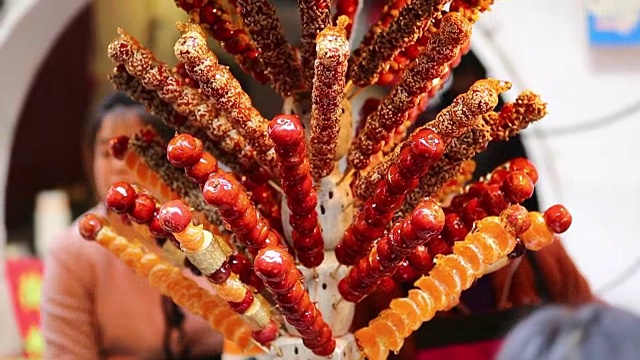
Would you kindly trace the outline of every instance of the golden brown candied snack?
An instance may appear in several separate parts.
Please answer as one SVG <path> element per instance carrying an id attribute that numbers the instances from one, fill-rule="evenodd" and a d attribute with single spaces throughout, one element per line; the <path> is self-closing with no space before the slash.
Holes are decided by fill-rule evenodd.
<path id="1" fill-rule="evenodd" d="M 435 14 L 439 12 L 446 3 L 444 0 L 414 0 L 402 8 L 399 15 L 392 21 L 387 29 L 383 30 L 377 34 L 370 45 L 362 50 L 359 57 L 354 59 L 354 66 L 350 69 L 349 79 L 359 86 L 366 86 L 374 83 L 383 69 L 384 64 L 391 60 L 396 53 L 414 42 L 418 37 L 423 26 L 424 21 L 429 19 Z"/>
<path id="2" fill-rule="evenodd" d="M 284 97 L 288 97 L 301 86 L 301 70 L 293 51 L 286 39 L 274 6 L 267 0 L 235 0 L 236 5 L 240 8 L 241 17 L 252 39 L 261 53 L 260 58 L 265 68 L 265 72 L 270 79 L 275 90 Z"/>
<path id="3" fill-rule="evenodd" d="M 316 47 L 316 39 L 319 33 L 327 27 L 331 25 L 330 14 L 331 2 L 328 0 L 298 0 L 298 4 L 301 27 L 301 41 L 300 54 L 302 69 L 303 80 L 307 89 L 312 90 L 315 71 L 314 64 L 317 56 Z"/>
<path id="4" fill-rule="evenodd" d="M 323 30 L 317 37 L 317 57 L 315 63 L 315 72 L 317 76 L 313 79 L 310 148 L 310 161 L 313 177 L 318 180 L 331 174 L 335 167 L 334 158 L 337 146 L 340 129 L 340 121 L 342 114 L 342 103 L 344 95 L 345 79 L 349 54 L 349 45 L 344 28 L 347 20 L 344 16 L 338 19 L 338 27 L 330 26 Z"/>
<path id="5" fill-rule="evenodd" d="M 368 117 L 362 130 L 352 144 L 348 157 L 349 165 L 358 170 L 362 170 L 368 166 L 370 156 L 381 150 L 382 143 L 389 134 L 406 120 L 408 113 L 419 102 L 419 96 L 427 91 L 432 85 L 434 80 L 441 76 L 447 63 L 457 55 L 461 45 L 468 41 L 471 34 L 470 24 L 463 18 L 456 14 L 449 14 L 443 18 L 442 25 L 438 31 L 430 40 L 430 50 L 421 55 L 404 74 L 402 79 L 385 98 L 377 110 Z"/>
<path id="6" fill-rule="evenodd" d="M 201 90 L 215 103 L 218 110 L 223 113 L 236 130 L 238 130 L 256 152 L 258 160 L 267 170 L 273 170 L 277 167 L 274 161 L 273 145 L 267 135 L 267 128 L 268 122 L 252 105 L 251 100 L 226 66 L 219 65 L 217 58 L 207 46 L 206 39 L 201 28 L 194 24 L 179 23 L 178 28 L 182 35 L 174 47 L 174 51 L 177 58 L 184 63 L 189 74 L 200 83 Z"/>

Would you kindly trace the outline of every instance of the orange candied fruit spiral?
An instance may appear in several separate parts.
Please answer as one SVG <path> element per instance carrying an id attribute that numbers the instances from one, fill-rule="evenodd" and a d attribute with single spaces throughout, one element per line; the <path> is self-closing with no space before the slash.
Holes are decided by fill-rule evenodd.
<path id="1" fill-rule="evenodd" d="M 407 298 L 398 298 L 391 301 L 389 309 L 383 311 L 365 327 L 355 332 L 356 340 L 364 355 L 370 360 L 386 359 L 389 351 L 399 351 L 405 339 L 424 322 L 429 320 L 434 316 L 436 311 L 446 310 L 458 303 L 461 292 L 472 285 L 473 281 L 482 275 L 487 266 L 506 256 L 512 251 L 516 243 L 516 236 L 523 233 L 530 225 L 527 211 L 519 205 L 514 205 L 505 210 L 499 217 L 488 217 L 476 223 L 476 228 L 461 242 L 454 245 L 453 254 L 438 257 L 434 267 L 429 274 L 416 281 L 415 285 L 418 289 L 411 290 Z"/>
<path id="2" fill-rule="evenodd" d="M 229 308 L 221 298 L 208 292 L 192 280 L 184 276 L 180 269 L 161 259 L 152 252 L 145 249 L 139 245 L 131 243 L 113 231 L 110 227 L 105 224 L 105 220 L 94 214 L 87 214 L 79 221 L 79 229 L 82 236 L 88 240 L 94 240 L 120 258 L 126 265 L 135 270 L 138 275 L 147 279 L 151 285 L 159 289 L 161 293 L 172 298 L 176 304 L 207 320 L 212 327 L 222 333 L 224 337 L 232 341 L 241 349 L 256 348 L 251 342 L 251 331 L 240 317 Z"/>

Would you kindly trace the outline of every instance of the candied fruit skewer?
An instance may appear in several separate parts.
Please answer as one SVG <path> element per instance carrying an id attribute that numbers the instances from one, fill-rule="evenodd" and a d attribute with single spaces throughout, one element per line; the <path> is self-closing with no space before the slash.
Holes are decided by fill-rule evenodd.
<path id="1" fill-rule="evenodd" d="M 219 42 L 222 48 L 230 54 L 235 56 L 236 61 L 245 72 L 251 75 L 261 83 L 265 83 L 269 81 L 260 58 L 260 52 L 251 40 L 249 35 L 243 27 L 239 26 L 235 26 L 232 15 L 226 10 L 224 5 L 219 0 L 205 0 L 201 1 L 202 5 L 197 4 L 188 0 L 174 0 L 177 6 L 189 14 L 192 22 L 199 24 L 209 35 Z"/>
<path id="2" fill-rule="evenodd" d="M 253 41 L 261 52 L 260 57 L 266 73 L 270 79 L 274 90 L 284 97 L 289 97 L 294 91 L 299 90 L 302 84 L 301 69 L 293 50 L 286 39 L 274 6 L 267 0 L 235 0 L 235 4 L 240 9 L 241 17 Z"/>
<path id="3" fill-rule="evenodd" d="M 176 57 L 183 62 L 188 73 L 199 82 L 202 92 L 215 102 L 217 109 L 221 111 L 236 130 L 246 139 L 248 143 L 256 152 L 257 159 L 267 170 L 272 171 L 276 168 L 273 150 L 273 145 L 267 135 L 267 128 L 268 122 L 253 106 L 249 97 L 243 90 L 239 83 L 233 76 L 227 67 L 219 64 L 216 56 L 207 46 L 206 39 L 201 28 L 194 24 L 179 23 L 178 28 L 182 35 L 175 45 L 174 50 Z"/>
<path id="4" fill-rule="evenodd" d="M 457 12 L 466 17 L 469 22 L 474 23 L 478 20 L 480 15 L 485 12 L 490 10 L 495 0 L 476 0 L 472 1 L 466 0 L 453 0 L 450 5 L 449 12 Z"/>
<path id="5" fill-rule="evenodd" d="M 458 174 L 463 163 L 485 149 L 491 139 L 490 134 L 490 130 L 481 119 L 476 125 L 464 134 L 450 143 L 443 157 L 433 166 L 432 171 L 421 178 L 418 186 L 411 191 L 407 196 L 406 200 L 399 213 L 407 213 L 412 210 L 422 197 L 427 196 L 431 196 L 439 191 L 445 183 L 453 178 Z"/>
<path id="6" fill-rule="evenodd" d="M 381 80 L 383 78 L 391 80 L 398 77 L 405 70 L 406 66 L 418 57 L 425 49 L 430 37 L 440 27 L 440 21 L 436 16 L 429 26 L 425 26 L 425 31 L 415 43 L 403 49 L 396 57 L 404 61 L 394 61 L 392 65 L 386 73 L 380 76 Z M 466 1 L 468 0 L 455 0 L 450 3 L 449 12 L 454 13 L 458 13 L 467 19 L 470 24 L 475 24 L 482 13 L 488 11 L 495 0 Z M 449 76 L 451 70 L 455 69 L 459 65 L 462 55 L 465 55 L 470 49 L 471 43 L 464 44 L 458 56 L 447 65 L 448 70 L 439 80 L 439 85 L 443 84 Z M 430 92 L 424 96 L 428 98 L 435 96 L 435 92 Z M 442 11 L 440 18 L 448 12 Z"/>
<path id="7" fill-rule="evenodd" d="M 315 72 L 314 65 L 317 54 L 316 47 L 316 39 L 319 33 L 332 24 L 330 10 L 331 4 L 330 0 L 298 0 L 298 5 L 301 27 L 301 39 L 300 54 L 303 78 L 305 85 L 308 90 L 312 90 Z"/>
<path id="8" fill-rule="evenodd" d="M 298 259 L 306 268 L 314 268 L 320 265 L 324 258 L 324 244 L 316 210 L 318 199 L 314 190 L 306 148 L 304 130 L 296 115 L 277 115 L 269 124 L 269 135 L 275 145 L 279 169 L 278 173 L 283 191 L 287 199 L 287 205 L 291 212 L 289 222 L 293 230 L 291 236 L 294 249 L 298 255 Z"/>
<path id="9" fill-rule="evenodd" d="M 265 346 L 276 338 L 278 327 L 271 318 L 270 308 L 265 299 L 259 294 L 255 294 L 240 280 L 236 274 L 232 274 L 228 259 L 232 251 L 223 239 L 204 230 L 202 226 L 197 226 L 192 223 L 192 215 L 190 210 L 181 200 L 175 200 L 162 205 L 158 212 L 158 216 L 160 224 L 164 230 L 174 235 L 189 260 L 212 284 L 217 294 L 227 301 L 232 309 L 242 315 L 257 336 L 256 340 Z"/>
<path id="10" fill-rule="evenodd" d="M 512 84 L 493 79 L 483 79 L 473 84 L 468 91 L 455 98 L 451 105 L 439 112 L 435 119 L 419 129 L 431 129 L 437 132 L 443 139 L 447 145 L 446 157 L 447 153 L 463 151 L 460 149 L 454 149 L 456 144 L 461 145 L 469 142 L 455 139 L 468 132 L 471 127 L 477 127 L 476 134 L 469 133 L 470 140 L 475 140 L 474 135 L 486 134 L 486 130 L 479 117 L 491 111 L 498 103 L 500 93 L 509 89 Z M 359 178 L 355 188 L 357 196 L 361 199 L 367 199 L 372 195 L 376 183 L 393 163 L 397 161 L 400 144 L 394 152 L 387 156 L 371 170 Z M 436 172 L 431 170 L 425 177 L 433 177 Z M 445 159 L 441 159 L 437 165 Z"/>
<path id="11" fill-rule="evenodd" d="M 317 75 L 313 80 L 311 117 L 310 154 L 311 173 L 316 181 L 331 174 L 335 167 L 335 156 L 338 143 L 342 113 L 342 102 L 344 97 L 345 77 L 350 49 L 344 28 L 347 20 L 345 17 L 340 17 L 337 26 L 330 26 L 322 30 L 317 37 L 317 57 L 315 61 L 315 71 Z"/>
<path id="12" fill-rule="evenodd" d="M 155 132 L 150 129 L 145 129 L 134 135 L 129 142 L 129 147 L 141 158 L 145 161 L 147 165 L 159 175 L 166 184 L 170 187 L 185 201 L 198 212 L 203 214 L 208 223 L 218 225 L 222 223 L 218 212 L 205 201 L 198 186 L 187 179 L 184 174 L 174 167 L 171 164 L 167 159 L 166 146 Z"/>
<path id="13" fill-rule="evenodd" d="M 129 149 L 129 137 L 123 135 L 110 140 L 109 148 L 111 153 L 115 158 L 123 161 L 126 168 L 135 177 L 136 183 L 153 193 L 159 200 L 164 202 L 177 199 L 180 197 L 161 177 L 157 172 L 150 168 L 147 164 L 136 152 Z"/>
<path id="14" fill-rule="evenodd" d="M 349 39 L 351 35 L 353 26 L 358 10 L 360 4 L 360 0 L 335 0 L 336 11 L 332 18 L 335 23 L 341 16 L 345 16 L 349 21 L 345 27 L 347 39 Z"/>
<path id="15" fill-rule="evenodd" d="M 551 244 L 554 240 L 556 234 L 561 234 L 568 230 L 572 222 L 572 217 L 568 210 L 563 205 L 554 205 L 546 210 L 543 214 L 536 212 L 530 212 L 529 217 L 531 222 L 531 226 L 527 231 L 520 235 L 520 239 L 527 250 L 537 251 Z"/>
<path id="16" fill-rule="evenodd" d="M 284 248 L 270 246 L 260 250 L 255 256 L 254 265 L 255 272 L 264 282 L 267 289 L 272 293 L 273 297 L 284 317 L 300 334 L 304 345 L 319 356 L 328 356 L 332 354 L 336 346 L 336 342 L 329 326 L 323 319 L 321 313 L 312 301 L 308 292 L 304 287 L 302 274 L 296 267 L 294 259 Z"/>
<path id="17" fill-rule="evenodd" d="M 476 167 L 476 162 L 471 159 L 463 162 L 458 173 L 452 179 L 448 181 L 440 188 L 438 192 L 433 195 L 440 203 L 444 203 L 448 202 L 451 197 L 462 192 L 465 186 L 473 177 Z"/>
<path id="18" fill-rule="evenodd" d="M 373 196 L 366 201 L 363 207 L 357 214 L 354 221 L 347 229 L 342 240 L 335 249 L 336 257 L 341 264 L 352 265 L 369 251 L 371 244 L 383 234 L 394 214 L 402 205 L 406 193 L 412 189 L 418 182 L 420 177 L 428 171 L 431 165 L 437 162 L 444 152 L 444 144 L 439 136 L 435 132 L 425 129 L 413 134 L 403 145 L 396 163 L 390 166 L 384 178 L 377 185 Z"/>
<path id="19" fill-rule="evenodd" d="M 210 135 L 203 128 L 196 126 L 192 123 L 188 122 L 186 117 L 178 113 L 172 105 L 162 100 L 155 91 L 146 89 L 139 80 L 134 77 L 127 72 L 123 65 L 118 65 L 110 75 L 109 78 L 115 88 L 125 93 L 134 100 L 141 103 L 152 114 L 159 117 L 164 123 L 180 132 L 185 132 L 203 139 L 211 139 Z M 222 162 L 235 171 L 242 173 L 250 173 L 250 170 L 258 166 L 256 161 L 254 152 L 251 148 L 247 146 L 244 140 L 232 134 L 230 136 L 219 142 L 220 146 L 217 146 L 218 142 L 212 141 L 207 141 L 206 146 L 207 150 L 213 153 Z M 214 122 L 208 123 L 213 126 Z"/>
<path id="20" fill-rule="evenodd" d="M 184 169 L 187 178 L 194 182 L 203 192 L 206 183 L 214 173 L 224 173 L 218 168 L 216 159 L 207 152 L 203 151 L 203 145 L 200 140 L 188 134 L 178 134 L 171 139 L 167 146 L 167 159 L 173 166 Z M 245 190 L 240 184 L 236 182 L 237 186 L 242 190 L 243 196 L 247 195 Z M 279 217 L 273 219 L 271 217 L 268 225 L 276 221 L 281 221 Z M 248 203 L 252 206 L 251 199 L 247 199 Z M 279 213 L 279 204 L 277 208 Z"/>
<path id="21" fill-rule="evenodd" d="M 344 299 L 351 302 L 358 302 L 367 295 L 371 293 L 382 279 L 392 275 L 398 266 L 404 261 L 406 257 L 412 254 L 417 247 L 425 244 L 433 237 L 439 234 L 445 224 L 445 216 L 440 206 L 435 200 L 428 198 L 423 201 L 411 215 L 395 223 L 389 232 L 372 247 L 367 256 L 361 258 L 358 262 L 339 283 L 338 288 Z"/>
<path id="22" fill-rule="evenodd" d="M 202 195 L 207 203 L 217 208 L 225 224 L 247 248 L 250 253 L 255 256 L 260 249 L 270 246 L 286 246 L 278 233 L 274 231 L 263 217 L 257 210 L 251 201 L 246 191 L 234 177 L 232 174 L 220 172 L 218 173 L 213 173 L 202 187 Z"/>
<path id="23" fill-rule="evenodd" d="M 351 69 L 349 75 L 349 79 L 359 86 L 367 86 L 375 83 L 381 71 L 384 70 L 383 66 L 399 51 L 416 41 L 424 25 L 424 21 L 432 18 L 434 14 L 438 13 L 447 1 L 445 0 L 413 0 L 401 9 L 399 15 L 389 24 L 388 28 L 377 33 L 369 46 L 361 50 L 359 57 L 352 59 L 354 64 Z"/>
<path id="24" fill-rule="evenodd" d="M 433 80 L 441 75 L 443 65 L 455 57 L 461 45 L 468 40 L 471 34 L 471 27 L 465 19 L 455 14 L 450 14 L 443 18 L 441 29 L 432 37 L 430 48 L 434 51 L 428 51 L 417 59 L 415 63 L 407 70 L 399 84 L 395 86 L 390 94 L 386 96 L 377 110 L 368 117 L 362 130 L 354 141 L 350 148 L 348 159 L 350 166 L 357 170 L 362 170 L 369 165 L 370 157 L 381 150 L 383 142 L 388 135 L 405 121 L 409 111 L 417 104 L 419 95 L 427 91 Z M 415 2 L 421 2 L 417 0 L 406 6 L 408 7 Z"/>
<path id="25" fill-rule="evenodd" d="M 445 154 L 438 163 L 434 165 L 434 170 L 422 178 L 418 187 L 409 194 L 401 212 L 410 211 L 419 201 L 423 196 L 431 196 L 441 189 L 443 185 L 458 173 L 463 162 L 472 158 L 477 154 L 485 149 L 488 143 L 494 136 L 498 139 L 503 139 L 505 135 L 514 136 L 521 130 L 525 128 L 530 124 L 541 119 L 546 113 L 546 104 L 542 102 L 538 96 L 529 91 L 525 91 L 517 97 L 516 103 L 506 103 L 499 113 L 490 112 L 482 117 L 481 125 L 487 122 L 488 129 L 476 126 L 475 130 L 465 134 L 457 141 L 452 143 Z M 366 188 L 364 183 L 362 189 Z"/>
<path id="26" fill-rule="evenodd" d="M 492 128 L 492 140 L 505 141 L 514 136 L 530 124 L 543 118 L 547 112 L 546 105 L 537 94 L 535 94 L 528 89 L 519 94 L 514 103 L 506 103 L 499 112 L 490 112 L 483 117 L 484 121 Z"/>
<path id="27" fill-rule="evenodd" d="M 161 259 L 157 255 L 117 234 L 112 228 L 107 225 L 105 220 L 94 214 L 85 214 L 79 222 L 79 230 L 84 239 L 95 241 L 112 252 L 140 276 L 147 279 L 151 285 L 159 289 L 161 293 L 172 298 L 175 303 L 192 313 L 208 321 L 211 326 L 222 333 L 224 337 L 235 343 L 239 348 L 255 351 L 259 349 L 251 340 L 251 330 L 238 315 L 219 296 L 211 294 L 192 280 L 184 276 L 180 269 Z"/>
<path id="28" fill-rule="evenodd" d="M 391 300 L 389 308 L 383 311 L 365 327 L 355 332 L 357 343 L 365 356 L 371 360 L 385 359 L 389 350 L 398 351 L 402 347 L 404 340 L 424 322 L 430 320 L 436 312 L 449 309 L 458 302 L 461 292 L 472 285 L 473 281 L 482 275 L 488 266 L 500 260 L 512 251 L 516 243 L 516 237 L 526 231 L 530 223 L 527 211 L 519 205 L 508 207 L 499 217 L 488 217 L 477 222 L 475 228 L 464 240 L 454 245 L 453 254 L 436 258 L 435 265 L 429 274 L 416 281 L 416 289 L 411 290 L 408 297 Z"/>
<path id="29" fill-rule="evenodd" d="M 206 133 L 213 143 L 219 143 L 221 148 L 226 152 L 232 154 L 240 153 L 240 157 L 245 164 L 255 161 L 255 155 L 252 149 L 248 147 L 245 140 L 231 125 L 226 119 L 218 114 L 213 104 L 196 89 L 189 86 L 181 79 L 171 74 L 170 68 L 165 64 L 157 60 L 152 52 L 140 44 L 138 40 L 119 28 L 119 37 L 109 44 L 109 55 L 115 62 L 125 65 L 126 71 L 137 79 L 146 88 L 157 92 L 161 99 L 172 105 L 177 112 L 188 119 L 188 125 Z"/>

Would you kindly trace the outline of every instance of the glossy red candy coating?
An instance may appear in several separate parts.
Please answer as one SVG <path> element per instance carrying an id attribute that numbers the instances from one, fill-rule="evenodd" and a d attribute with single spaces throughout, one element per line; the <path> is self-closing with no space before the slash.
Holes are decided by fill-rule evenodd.
<path id="1" fill-rule="evenodd" d="M 156 209 L 156 202 L 154 198 L 148 194 L 143 193 L 137 194 L 135 200 L 133 208 L 130 213 L 131 220 L 137 223 L 141 224 L 145 224 L 150 223 L 153 219 L 155 215 Z"/>
<path id="2" fill-rule="evenodd" d="M 277 324 L 274 320 L 271 320 L 269 324 L 263 329 L 252 332 L 252 338 L 261 344 L 266 346 L 276 338 L 279 332 L 279 328 Z"/>
<path id="3" fill-rule="evenodd" d="M 225 282 L 229 277 L 231 273 L 231 271 L 230 267 L 226 261 L 216 270 L 216 271 L 210 274 L 206 275 L 206 276 L 212 283 L 220 285 L 221 284 Z"/>
<path id="4" fill-rule="evenodd" d="M 190 180 L 196 183 L 201 184 L 205 183 L 208 179 L 210 175 L 218 170 L 218 164 L 216 159 L 208 152 L 204 152 L 199 159 L 197 163 L 185 168 L 185 173 Z"/>
<path id="5" fill-rule="evenodd" d="M 177 233 L 182 232 L 191 222 L 192 216 L 191 210 L 180 200 L 173 200 L 162 205 L 158 212 L 158 217 L 160 224 L 164 230 L 173 233 Z"/>
<path id="6" fill-rule="evenodd" d="M 250 307 L 254 300 L 254 297 L 252 292 L 248 290 L 245 292 L 245 296 L 243 300 L 239 302 L 229 302 L 230 307 L 236 312 L 242 314 Z"/>
<path id="7" fill-rule="evenodd" d="M 545 221 L 550 230 L 557 234 L 564 233 L 570 226 L 572 222 L 572 216 L 569 212 L 564 206 L 560 205 L 554 205 L 545 211 L 544 216 Z"/>
<path id="8" fill-rule="evenodd" d="M 281 114 L 276 116 L 270 121 L 268 129 L 268 136 L 278 145 L 284 147 L 301 144 L 304 140 L 304 131 L 299 119 L 296 115 Z"/>
<path id="9" fill-rule="evenodd" d="M 509 170 L 517 170 L 525 172 L 534 183 L 535 184 L 538 182 L 539 176 L 538 172 L 535 166 L 532 162 L 525 158 L 517 158 L 509 161 Z"/>
<path id="10" fill-rule="evenodd" d="M 98 233 L 101 229 L 103 225 L 103 221 L 97 215 L 89 213 L 83 216 L 80 221 L 78 227 L 79 225 L 79 231 L 82 237 L 87 240 L 95 240 Z"/>
<path id="11" fill-rule="evenodd" d="M 122 214 L 127 213 L 133 207 L 136 197 L 136 193 L 133 187 L 129 183 L 125 182 L 115 182 L 109 189 L 107 193 L 105 198 L 105 202 L 108 208 L 117 213 Z"/>
<path id="12" fill-rule="evenodd" d="M 167 159 L 175 166 L 183 168 L 196 164 L 202 155 L 203 151 L 203 142 L 189 134 L 179 134 L 171 139 L 167 147 Z"/>
<path id="13" fill-rule="evenodd" d="M 154 237 L 166 239 L 168 237 L 172 235 L 171 233 L 163 229 L 158 216 L 157 212 L 151 221 L 148 226 L 149 230 Z"/>

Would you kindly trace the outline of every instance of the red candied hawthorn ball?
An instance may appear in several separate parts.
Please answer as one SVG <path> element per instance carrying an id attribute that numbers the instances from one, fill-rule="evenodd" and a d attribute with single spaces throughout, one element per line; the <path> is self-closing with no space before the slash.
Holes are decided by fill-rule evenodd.
<path id="1" fill-rule="evenodd" d="M 196 164 L 200 159 L 203 153 L 203 145 L 202 141 L 188 134 L 179 134 L 171 139 L 167 147 L 167 159 L 175 166 L 185 168 Z"/>
<path id="2" fill-rule="evenodd" d="M 531 197 L 534 191 L 534 183 L 524 171 L 513 171 L 504 178 L 501 188 L 507 200 L 512 203 L 520 203 Z"/>
<path id="3" fill-rule="evenodd" d="M 545 221 L 550 230 L 557 234 L 561 234 L 568 230 L 572 222 L 572 216 L 569 212 L 564 206 L 560 205 L 554 205 L 545 211 L 544 216 Z"/>
<path id="4" fill-rule="evenodd" d="M 218 165 L 216 160 L 210 153 L 204 152 L 195 164 L 185 168 L 185 173 L 188 178 L 192 181 L 196 183 L 201 184 L 205 183 L 208 179 L 210 175 L 218 170 Z"/>
<path id="5" fill-rule="evenodd" d="M 101 229 L 103 225 L 102 221 L 97 215 L 93 214 L 87 214 L 83 216 L 79 222 L 79 231 L 82 237 L 87 240 L 95 240 L 98 233 Z"/>
<path id="6" fill-rule="evenodd" d="M 117 213 L 122 214 L 127 213 L 134 205 L 136 197 L 136 191 L 129 183 L 125 182 L 115 182 L 109 189 L 107 193 L 105 198 L 105 202 L 108 208 Z"/>
<path id="7" fill-rule="evenodd" d="M 149 223 L 153 220 L 156 210 L 156 202 L 154 198 L 147 194 L 143 193 L 141 194 L 137 194 L 134 203 L 132 211 L 131 209 L 130 218 L 135 222 L 141 224 L 145 224 Z"/>
<path id="8" fill-rule="evenodd" d="M 160 209 L 158 213 L 158 219 L 162 228 L 166 231 L 173 233 L 178 233 L 183 231 L 191 222 L 192 218 L 192 214 L 189 208 L 180 200 L 174 200 L 164 204 Z"/>

